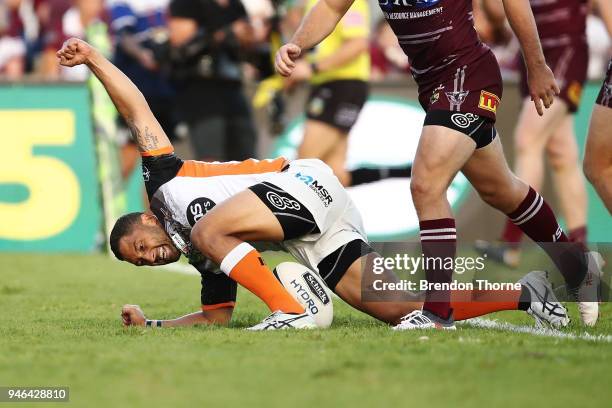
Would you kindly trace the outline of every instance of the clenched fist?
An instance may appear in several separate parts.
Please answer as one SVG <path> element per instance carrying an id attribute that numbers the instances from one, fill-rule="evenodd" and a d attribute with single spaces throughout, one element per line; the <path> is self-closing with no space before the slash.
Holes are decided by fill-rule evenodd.
<path id="1" fill-rule="evenodd" d="M 301 48 L 295 44 L 289 43 L 282 46 L 277 52 L 275 58 L 275 68 L 277 72 L 281 75 L 286 77 L 291 75 L 296 65 L 295 61 L 298 59 L 301 54 Z"/>
<path id="2" fill-rule="evenodd" d="M 121 315 L 124 326 L 145 326 L 146 322 L 146 318 L 143 312 L 140 307 L 141 306 L 135 305 L 124 305 L 122 309 Z"/>
<path id="3" fill-rule="evenodd" d="M 94 51 L 94 48 L 84 41 L 76 38 L 71 38 L 65 42 L 60 50 L 56 54 L 59 59 L 59 63 L 64 66 L 71 67 L 87 63 Z"/>

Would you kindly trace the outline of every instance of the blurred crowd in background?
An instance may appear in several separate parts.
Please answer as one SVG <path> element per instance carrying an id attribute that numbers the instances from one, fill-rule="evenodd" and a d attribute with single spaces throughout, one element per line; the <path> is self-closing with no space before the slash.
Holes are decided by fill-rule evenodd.
<path id="1" fill-rule="evenodd" d="M 55 52 L 67 38 L 78 37 L 86 40 L 107 54 L 140 88 L 166 131 L 172 137 L 176 137 L 179 123 L 184 124 L 185 134 L 190 134 L 196 158 L 206 160 L 236 160 L 255 156 L 256 132 L 251 113 L 252 106 L 243 91 L 245 82 L 258 82 L 273 76 L 272 57 L 278 46 L 289 39 L 301 20 L 306 0 L 0 0 L 0 79 L 16 81 L 26 78 L 41 81 L 85 81 L 89 75 L 87 69 L 63 69 L 57 63 Z M 410 78 L 409 61 L 399 46 L 395 36 L 379 11 L 376 0 L 370 0 L 370 81 Z M 482 39 L 492 47 L 498 58 L 505 78 L 516 76 L 518 44 L 508 26 L 492 24 L 480 0 L 473 0 L 475 25 Z M 605 27 L 599 18 L 597 6 L 591 6 L 588 29 L 591 59 L 589 72 L 591 78 L 602 77 L 610 50 L 610 41 Z M 295 84 L 287 81 L 279 87 L 286 92 Z"/>

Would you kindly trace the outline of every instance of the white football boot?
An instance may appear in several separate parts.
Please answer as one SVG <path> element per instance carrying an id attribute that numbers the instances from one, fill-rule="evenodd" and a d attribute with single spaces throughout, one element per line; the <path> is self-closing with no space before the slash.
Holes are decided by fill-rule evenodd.
<path id="1" fill-rule="evenodd" d="M 585 254 L 587 258 L 587 272 L 585 278 L 578 288 L 570 291 L 570 295 L 578 302 L 578 307 L 581 319 L 586 326 L 594 326 L 598 320 L 599 304 L 599 291 L 602 274 L 602 268 L 606 264 L 601 254 L 595 251 L 591 251 Z"/>
<path id="2" fill-rule="evenodd" d="M 425 310 L 416 310 L 401 318 L 400 324 L 393 327 L 393 330 L 403 331 L 404 330 L 420 330 L 433 329 L 452 330 L 456 330 L 456 327 L 452 318 L 445 320 Z"/>
<path id="3" fill-rule="evenodd" d="M 542 328 L 548 325 L 556 328 L 568 326 L 570 320 L 566 308 L 559 302 L 554 293 L 551 285 L 547 278 L 547 272 L 543 271 L 532 271 L 519 280 L 521 284 L 528 288 L 531 296 L 531 301 L 526 313 L 534 317 L 537 327 Z"/>
<path id="4" fill-rule="evenodd" d="M 317 326 L 311 315 L 306 312 L 298 314 L 285 313 L 281 311 L 275 311 L 260 323 L 254 326 L 247 328 L 247 330 L 255 331 L 274 330 L 297 329 L 308 329 L 317 328 Z"/>

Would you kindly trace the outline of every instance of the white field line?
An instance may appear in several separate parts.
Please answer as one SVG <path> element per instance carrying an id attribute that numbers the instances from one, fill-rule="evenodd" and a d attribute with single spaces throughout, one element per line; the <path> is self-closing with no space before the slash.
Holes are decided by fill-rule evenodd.
<path id="1" fill-rule="evenodd" d="M 560 339 L 579 340 L 608 343 L 612 343 L 612 335 L 594 335 L 587 333 L 577 334 L 564 332 L 550 328 L 539 328 L 528 326 L 515 325 L 510 323 L 487 319 L 479 318 L 474 318 L 460 323 L 474 327 L 488 329 L 508 331 L 516 333 L 522 333 L 545 337 L 560 338 Z"/>

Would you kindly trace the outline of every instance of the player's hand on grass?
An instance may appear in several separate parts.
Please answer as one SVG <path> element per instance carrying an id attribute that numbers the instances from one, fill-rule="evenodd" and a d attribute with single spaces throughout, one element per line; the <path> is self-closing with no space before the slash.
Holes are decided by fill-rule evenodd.
<path id="1" fill-rule="evenodd" d="M 301 48 L 295 44 L 289 43 L 282 46 L 277 52 L 275 58 L 275 68 L 277 72 L 281 75 L 286 77 L 291 75 L 296 65 L 296 61 L 301 54 Z"/>
<path id="2" fill-rule="evenodd" d="M 76 38 L 71 38 L 65 42 L 60 50 L 56 54 L 59 59 L 59 63 L 63 66 L 72 67 L 87 63 L 94 50 L 94 48 L 84 41 Z"/>
<path id="3" fill-rule="evenodd" d="M 143 312 L 140 307 L 141 306 L 135 305 L 124 305 L 122 309 L 121 315 L 124 326 L 145 326 L 146 322 L 146 318 Z"/>
<path id="4" fill-rule="evenodd" d="M 555 96 L 560 94 L 560 90 L 555 79 L 552 70 L 544 63 L 529 66 L 528 73 L 528 83 L 532 102 L 533 101 L 537 111 L 540 116 L 544 114 L 543 106 L 547 109 L 552 105 Z"/>

